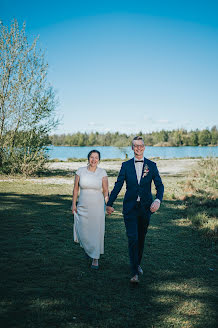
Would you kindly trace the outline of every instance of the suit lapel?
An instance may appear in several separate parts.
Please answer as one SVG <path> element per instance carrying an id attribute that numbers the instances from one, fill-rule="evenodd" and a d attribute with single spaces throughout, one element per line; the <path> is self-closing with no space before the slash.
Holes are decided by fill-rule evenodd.
<path id="1" fill-rule="evenodd" d="M 146 162 L 146 158 L 144 156 L 144 161 L 143 165 L 142 172 L 139 184 L 141 183 L 144 170 L 144 169 Z"/>
<path id="2" fill-rule="evenodd" d="M 138 183 L 137 175 L 135 167 L 134 158 L 131 160 L 131 168 L 134 174 L 136 181 L 137 185 Z"/>

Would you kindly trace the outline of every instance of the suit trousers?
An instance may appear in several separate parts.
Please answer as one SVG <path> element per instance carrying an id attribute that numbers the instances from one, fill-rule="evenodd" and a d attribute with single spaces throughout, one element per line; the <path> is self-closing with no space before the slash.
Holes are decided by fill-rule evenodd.
<path id="1" fill-rule="evenodd" d="M 133 276 L 138 273 L 138 266 L 140 265 L 142 257 L 144 246 L 145 237 L 149 225 L 151 214 L 150 210 L 145 210 L 142 206 L 140 202 L 137 202 L 133 210 L 127 214 L 124 214 L 124 220 L 126 229 L 126 233 L 128 238 L 128 244 L 130 263 L 131 271 Z"/>

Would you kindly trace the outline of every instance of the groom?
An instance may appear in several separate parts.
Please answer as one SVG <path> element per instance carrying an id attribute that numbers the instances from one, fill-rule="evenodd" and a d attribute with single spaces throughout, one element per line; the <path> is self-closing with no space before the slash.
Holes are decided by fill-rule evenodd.
<path id="1" fill-rule="evenodd" d="M 138 136 L 132 140 L 132 148 L 134 152 L 134 158 L 123 163 L 116 182 L 108 200 L 106 210 L 109 215 L 114 211 L 113 204 L 117 197 L 125 181 L 126 183 L 126 191 L 123 203 L 123 213 L 127 236 L 128 238 L 128 244 L 131 270 L 132 274 L 131 283 L 139 283 L 139 274 L 143 274 L 143 270 L 140 266 L 144 247 L 144 243 L 145 237 L 149 223 L 151 214 L 157 211 L 163 198 L 164 187 L 155 163 L 143 157 L 143 155 L 145 148 L 144 142 L 142 137 Z M 154 201 L 152 200 L 151 187 L 152 182 L 153 180 L 156 188 L 156 197 Z"/>

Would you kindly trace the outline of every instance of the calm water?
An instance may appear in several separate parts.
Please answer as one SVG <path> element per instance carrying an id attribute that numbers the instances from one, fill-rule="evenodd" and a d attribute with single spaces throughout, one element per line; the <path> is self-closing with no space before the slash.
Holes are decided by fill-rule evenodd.
<path id="1" fill-rule="evenodd" d="M 101 154 L 101 159 L 108 159 L 119 158 L 124 159 L 127 153 L 128 158 L 133 157 L 133 152 L 131 147 L 123 147 L 121 148 L 109 146 L 100 147 L 75 147 L 53 146 L 48 148 L 48 152 L 50 159 L 55 159 L 66 160 L 69 158 L 86 158 L 90 150 L 95 149 L 99 150 Z M 144 153 L 145 157 L 150 158 L 158 157 L 164 159 L 174 158 L 195 157 L 218 157 L 218 147 L 171 147 L 151 147 L 147 146 Z"/>

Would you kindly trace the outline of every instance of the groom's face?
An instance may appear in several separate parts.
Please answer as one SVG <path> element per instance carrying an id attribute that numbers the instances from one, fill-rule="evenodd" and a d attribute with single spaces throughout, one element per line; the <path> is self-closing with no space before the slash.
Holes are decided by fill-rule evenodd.
<path id="1" fill-rule="evenodd" d="M 139 158 L 143 157 L 143 155 L 145 148 L 144 144 L 142 140 L 134 140 L 133 142 L 133 146 L 132 148 L 134 152 L 134 155 Z"/>

